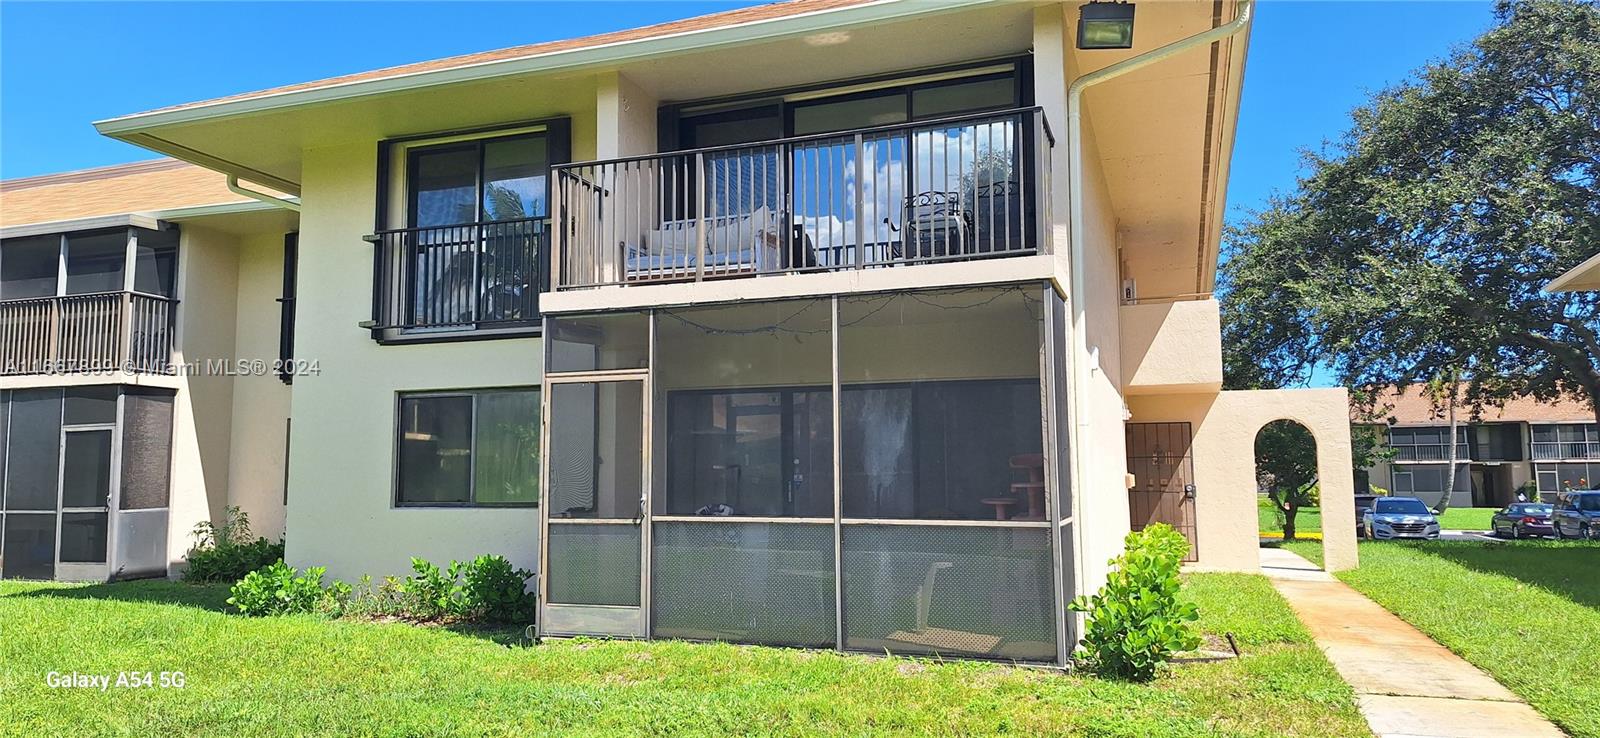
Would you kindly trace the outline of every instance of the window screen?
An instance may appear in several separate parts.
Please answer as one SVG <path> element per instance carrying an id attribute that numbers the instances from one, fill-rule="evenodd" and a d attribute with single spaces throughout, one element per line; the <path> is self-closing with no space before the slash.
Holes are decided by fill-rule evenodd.
<path id="1" fill-rule="evenodd" d="M 140 229 L 137 233 L 137 242 L 134 265 L 134 289 L 139 292 L 170 297 L 176 294 L 175 289 L 179 235 L 175 230 L 152 231 Z"/>
<path id="2" fill-rule="evenodd" d="M 60 560 L 64 563 L 102 563 L 106 562 L 107 546 L 108 512 L 84 512 L 82 513 L 63 513 L 61 523 Z"/>
<path id="3" fill-rule="evenodd" d="M 985 527 L 849 525 L 842 531 L 845 648 L 856 650 L 925 653 L 1039 661 L 1055 658 L 1053 568 L 1047 530 Z"/>
<path id="4" fill-rule="evenodd" d="M 125 388 L 120 489 L 120 508 L 125 510 L 167 507 L 170 493 L 172 435 L 174 395 L 170 392 L 129 387 Z"/>
<path id="5" fill-rule="evenodd" d="M 113 385 L 95 386 L 69 388 L 65 390 L 65 404 L 62 424 L 68 425 L 91 424 L 111 424 L 116 422 L 118 386 Z"/>
<path id="6" fill-rule="evenodd" d="M 56 514 L 24 513 L 8 512 L 4 517 L 5 530 L 3 544 L 3 555 L 0 559 L 0 574 L 9 579 L 19 578 L 45 580 L 52 579 L 54 575 Z"/>
<path id="7" fill-rule="evenodd" d="M 63 451 L 62 507 L 69 508 L 103 507 L 107 505 L 110 491 L 112 444 L 112 430 L 90 430 L 86 431 L 68 431 L 65 435 Z"/>
<path id="8" fill-rule="evenodd" d="M 997 511 L 987 500 L 1015 497 L 1017 501 L 1009 512 L 1022 517 L 1029 502 L 1014 485 L 1043 481 L 1041 407 L 1038 381 L 930 381 L 904 385 L 845 387 L 841 405 L 844 516 L 850 518 L 995 520 Z"/>
<path id="9" fill-rule="evenodd" d="M 61 237 L 52 235 L 7 240 L 0 244 L 0 299 L 13 299 L 51 296 L 56 295 L 61 243 Z"/>
<path id="10" fill-rule="evenodd" d="M 124 268 L 126 260 L 129 235 L 124 229 L 112 232 L 69 236 L 67 244 L 67 294 L 80 294 L 119 291 L 124 287 Z"/>
<path id="11" fill-rule="evenodd" d="M 28 510 L 55 511 L 57 506 L 62 398 L 61 389 L 14 390 L 12 394 L 5 504 L 7 511 Z"/>

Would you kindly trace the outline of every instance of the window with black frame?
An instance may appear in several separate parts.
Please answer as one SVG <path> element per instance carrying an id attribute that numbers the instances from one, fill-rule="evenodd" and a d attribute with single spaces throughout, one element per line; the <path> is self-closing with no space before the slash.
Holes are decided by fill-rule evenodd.
<path id="1" fill-rule="evenodd" d="M 401 393 L 398 402 L 396 504 L 400 506 L 536 506 L 539 498 L 539 388 L 514 388 L 449 392 Z"/>
<path id="2" fill-rule="evenodd" d="M 495 327 L 538 320 L 537 296 L 540 286 L 540 254 L 548 208 L 547 170 L 552 159 L 548 134 L 541 132 L 409 148 L 405 157 L 406 230 L 386 233 L 384 248 L 399 252 L 392 265 L 398 284 L 392 307 L 401 312 L 385 321 L 407 329 Z"/>

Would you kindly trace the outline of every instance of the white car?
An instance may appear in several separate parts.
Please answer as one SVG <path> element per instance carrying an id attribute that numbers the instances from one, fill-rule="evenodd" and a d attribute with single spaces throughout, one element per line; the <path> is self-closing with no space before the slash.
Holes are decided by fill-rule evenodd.
<path id="1" fill-rule="evenodd" d="M 1373 505 L 1363 514 L 1363 526 L 1368 538 L 1378 540 L 1402 538 L 1411 539 L 1437 539 L 1440 534 L 1440 525 L 1435 515 L 1420 499 L 1408 497 L 1384 497 L 1374 500 Z"/>

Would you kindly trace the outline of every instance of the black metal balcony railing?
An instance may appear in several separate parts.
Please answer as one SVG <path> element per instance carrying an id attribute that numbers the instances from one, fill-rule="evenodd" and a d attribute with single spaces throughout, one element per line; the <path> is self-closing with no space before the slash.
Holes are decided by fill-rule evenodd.
<path id="1" fill-rule="evenodd" d="M 0 301 L 0 375 L 122 372 L 165 374 L 171 372 L 175 301 L 166 297 L 133 292 L 108 292 Z"/>
<path id="2" fill-rule="evenodd" d="M 557 224 L 552 267 L 555 289 L 880 267 L 1038 253 L 1046 249 L 1049 194 L 1047 155 L 1054 142 L 1040 108 L 1031 108 L 739 145 L 706 148 L 554 167 L 554 211 Z"/>
<path id="3" fill-rule="evenodd" d="M 548 220 L 543 218 L 524 219 L 381 231 L 366 238 L 377 248 L 374 277 L 373 320 L 377 331 L 467 330 L 517 327 L 538 323 L 538 294 L 543 283 L 541 251 L 548 238 Z"/>
<path id="4" fill-rule="evenodd" d="M 1557 460 L 1600 459 L 1600 442 L 1590 441 L 1549 441 L 1549 442 L 1531 442 L 1531 455 L 1534 460 Z"/>

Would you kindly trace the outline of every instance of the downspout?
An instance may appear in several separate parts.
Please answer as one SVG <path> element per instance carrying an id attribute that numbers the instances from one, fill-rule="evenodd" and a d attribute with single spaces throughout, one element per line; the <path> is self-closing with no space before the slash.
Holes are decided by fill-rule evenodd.
<path id="1" fill-rule="evenodd" d="M 299 204 L 291 201 L 242 187 L 239 183 L 239 178 L 234 175 L 228 175 L 226 180 L 227 188 L 232 192 L 264 203 L 296 212 L 300 212 L 301 208 Z"/>
<path id="2" fill-rule="evenodd" d="M 1086 401 L 1081 397 L 1088 382 L 1082 375 L 1085 368 L 1091 366 L 1085 331 L 1085 251 L 1081 115 L 1082 93 L 1088 88 L 1196 48 L 1233 36 L 1246 29 L 1252 20 L 1253 0 L 1239 0 L 1235 19 L 1230 22 L 1080 76 L 1069 85 L 1067 93 L 1067 109 L 1069 229 L 1072 349 L 1069 353 L 1070 390 L 1069 409 L 1082 438 L 1087 436 L 1088 428 L 1082 408 Z M 1073 494 L 1074 506 L 1083 498 L 1083 442 L 1071 443 Z"/>

